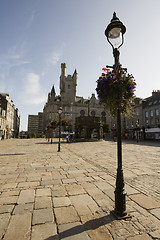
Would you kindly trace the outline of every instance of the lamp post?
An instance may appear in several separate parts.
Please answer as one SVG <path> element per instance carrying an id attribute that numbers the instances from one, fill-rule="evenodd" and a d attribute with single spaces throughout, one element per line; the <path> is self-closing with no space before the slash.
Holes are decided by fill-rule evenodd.
<path id="1" fill-rule="evenodd" d="M 59 119 L 59 137 L 58 148 L 58 152 L 60 152 L 60 144 L 61 130 L 61 117 L 62 111 L 62 107 L 59 107 L 58 111 Z"/>
<path id="2" fill-rule="evenodd" d="M 120 218 L 124 217 L 127 215 L 126 210 L 126 194 L 124 188 L 124 181 L 122 165 L 122 149 L 121 128 L 121 113 L 119 108 L 117 108 L 117 150 L 118 164 L 116 180 L 115 197 L 115 207 L 114 211 L 117 217 Z M 115 12 L 114 11 L 113 17 L 111 21 L 107 27 L 105 31 L 105 34 L 109 43 L 110 43 L 113 49 L 113 54 L 115 62 L 113 66 L 113 68 L 116 74 L 120 77 L 120 74 L 121 66 L 119 62 L 119 54 L 120 56 L 119 48 L 123 45 L 124 39 L 123 35 L 126 31 L 126 27 L 123 24 L 117 17 Z"/>

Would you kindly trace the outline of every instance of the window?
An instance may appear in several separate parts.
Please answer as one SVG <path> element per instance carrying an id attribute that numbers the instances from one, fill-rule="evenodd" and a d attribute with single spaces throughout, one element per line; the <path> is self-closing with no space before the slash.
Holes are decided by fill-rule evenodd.
<path id="1" fill-rule="evenodd" d="M 68 89 L 71 89 L 71 85 L 68 85 Z"/>
<path id="2" fill-rule="evenodd" d="M 156 116 L 159 116 L 159 109 L 156 109 Z"/>
<path id="3" fill-rule="evenodd" d="M 72 111 L 72 107 L 70 106 L 66 106 L 65 109 L 66 112 L 71 112 Z"/>
<path id="4" fill-rule="evenodd" d="M 148 118 L 148 112 L 145 112 L 145 117 Z"/>
<path id="5" fill-rule="evenodd" d="M 150 116 L 153 117 L 153 110 L 150 111 Z"/>
<path id="6" fill-rule="evenodd" d="M 151 119 L 150 124 L 153 125 L 154 125 L 154 123 L 153 119 Z"/>

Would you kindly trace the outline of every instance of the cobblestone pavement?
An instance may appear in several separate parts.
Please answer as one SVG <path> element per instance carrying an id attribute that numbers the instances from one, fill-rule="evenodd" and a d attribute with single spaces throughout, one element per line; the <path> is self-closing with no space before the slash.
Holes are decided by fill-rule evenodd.
<path id="1" fill-rule="evenodd" d="M 0 239 L 9 240 L 90 240 L 139 240 L 160 239 L 160 143 L 143 143 L 123 142 L 123 166 L 125 182 L 125 188 L 127 193 L 126 204 L 127 211 L 133 217 L 126 219 L 117 220 L 112 213 L 114 209 L 114 198 L 115 180 L 117 164 L 117 143 L 110 141 L 89 142 L 75 143 L 61 143 L 61 152 L 57 152 L 57 140 L 54 140 L 53 144 L 48 143 L 45 139 L 12 139 L 0 141 Z"/>

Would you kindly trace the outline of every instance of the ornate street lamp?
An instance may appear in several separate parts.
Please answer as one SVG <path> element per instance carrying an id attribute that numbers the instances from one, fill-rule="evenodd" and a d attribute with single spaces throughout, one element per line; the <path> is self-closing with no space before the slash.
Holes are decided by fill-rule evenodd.
<path id="1" fill-rule="evenodd" d="M 59 107 L 58 111 L 59 119 L 59 137 L 58 148 L 58 152 L 60 152 L 60 144 L 61 130 L 61 119 L 62 111 L 62 107 Z"/>
<path id="2" fill-rule="evenodd" d="M 126 210 L 126 194 L 124 188 L 124 181 L 122 165 L 122 149 L 121 128 L 121 113 L 119 108 L 117 108 L 117 150 L 118 164 L 116 181 L 115 196 L 115 207 L 114 211 L 117 217 L 120 218 L 124 217 L 127 215 Z M 107 27 L 105 31 L 105 34 L 109 43 L 110 43 L 113 49 L 113 54 L 115 62 L 113 66 L 114 71 L 119 75 L 121 68 L 121 66 L 119 62 L 119 57 L 120 53 L 119 52 L 119 48 L 123 45 L 124 39 L 123 35 L 126 31 L 126 27 L 123 24 L 117 17 L 115 12 L 114 11 L 113 17 L 110 23 Z"/>

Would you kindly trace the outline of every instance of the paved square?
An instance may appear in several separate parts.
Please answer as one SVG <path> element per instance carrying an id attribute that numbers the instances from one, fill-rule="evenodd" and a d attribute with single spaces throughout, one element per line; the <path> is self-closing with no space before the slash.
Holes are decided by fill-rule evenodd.
<path id="1" fill-rule="evenodd" d="M 123 142 L 123 167 L 125 183 L 125 188 L 127 193 L 126 202 L 126 207 L 128 212 L 132 217 L 126 220 L 117 220 L 112 212 L 114 209 L 114 195 L 117 165 L 117 143 L 110 141 L 80 142 L 78 143 L 61 143 L 61 152 L 57 152 L 58 143 L 56 138 L 51 145 L 44 139 L 13 139 L 0 141 L 0 238 L 4 240 L 26 240 L 70 239 L 115 240 L 159 239 L 160 233 L 160 196 L 159 192 L 160 186 L 160 143 L 148 142 Z"/>

